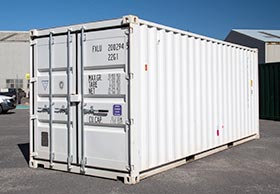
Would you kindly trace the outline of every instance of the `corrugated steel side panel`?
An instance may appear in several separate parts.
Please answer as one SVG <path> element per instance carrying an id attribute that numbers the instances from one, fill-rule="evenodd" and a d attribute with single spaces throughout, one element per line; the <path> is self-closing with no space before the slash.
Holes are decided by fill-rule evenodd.
<path id="1" fill-rule="evenodd" d="M 259 66 L 260 92 L 260 117 L 261 119 L 265 119 L 280 120 L 280 63 L 267 63 L 265 64 L 260 64 Z"/>
<path id="2" fill-rule="evenodd" d="M 133 85 L 138 89 L 132 89 L 132 111 L 137 110 L 134 120 L 134 126 L 140 138 L 138 142 L 138 149 L 140 160 L 140 172 L 169 162 L 202 152 L 221 145 L 258 133 L 258 104 L 257 73 L 257 51 L 234 45 L 225 44 L 187 34 L 178 33 L 157 27 L 143 25 L 135 26 L 134 31 L 135 37 L 132 41 L 133 46 L 138 45 L 139 49 L 131 56 L 137 56 L 131 65 L 134 76 Z"/>

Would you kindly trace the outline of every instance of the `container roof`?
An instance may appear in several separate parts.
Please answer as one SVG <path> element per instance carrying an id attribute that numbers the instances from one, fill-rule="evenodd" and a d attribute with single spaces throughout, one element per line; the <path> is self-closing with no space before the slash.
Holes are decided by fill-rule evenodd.
<path id="1" fill-rule="evenodd" d="M 280 42 L 280 30 L 256 30 L 238 29 L 234 29 L 233 31 L 237 32 L 241 34 L 243 34 L 256 39 L 260 40 L 264 42 Z"/>
<path id="2" fill-rule="evenodd" d="M 25 31 L 0 31 L 0 42 L 28 42 L 29 40 L 29 32 Z"/>

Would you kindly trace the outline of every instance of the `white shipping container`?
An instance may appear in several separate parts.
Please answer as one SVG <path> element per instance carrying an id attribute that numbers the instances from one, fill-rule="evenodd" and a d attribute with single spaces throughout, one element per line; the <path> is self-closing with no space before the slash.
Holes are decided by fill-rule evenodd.
<path id="1" fill-rule="evenodd" d="M 39 166 L 59 170 L 116 179 L 123 179 L 125 183 L 132 184 L 150 175 L 202 157 L 240 143 L 259 137 L 258 110 L 258 87 L 257 50 L 217 40 L 142 20 L 134 16 L 124 16 L 123 18 L 56 28 L 31 31 L 31 77 L 30 166 L 35 168 Z"/>

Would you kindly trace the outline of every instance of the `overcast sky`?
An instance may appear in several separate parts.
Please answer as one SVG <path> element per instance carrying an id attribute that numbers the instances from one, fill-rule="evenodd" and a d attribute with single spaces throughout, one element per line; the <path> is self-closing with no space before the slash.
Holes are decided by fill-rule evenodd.
<path id="1" fill-rule="evenodd" d="M 143 19 L 204 35 L 220 39 L 224 39 L 231 29 L 280 29 L 280 13 L 279 15 L 280 0 L 186 0 L 123 0 L 47 0 L 43 1 L 37 0 L 13 0 L 9 1 L 1 1 L 0 8 L 0 30 L 28 30 L 38 28 L 47 28 L 57 26 L 100 20 L 116 18 L 129 14 L 136 15 Z"/>

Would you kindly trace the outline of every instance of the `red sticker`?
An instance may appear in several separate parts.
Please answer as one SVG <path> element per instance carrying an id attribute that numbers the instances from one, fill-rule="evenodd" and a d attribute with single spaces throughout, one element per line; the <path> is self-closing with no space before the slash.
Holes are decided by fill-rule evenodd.
<path id="1" fill-rule="evenodd" d="M 145 71 L 149 70 L 148 69 L 148 65 L 146 63 L 145 65 Z"/>
<path id="2" fill-rule="evenodd" d="M 219 130 L 217 130 L 217 136 L 219 136 Z"/>

